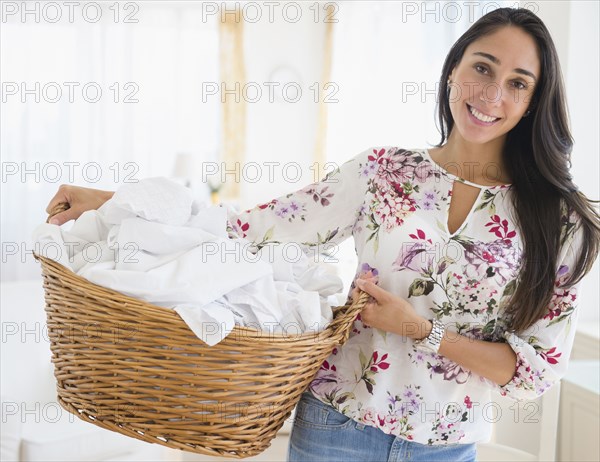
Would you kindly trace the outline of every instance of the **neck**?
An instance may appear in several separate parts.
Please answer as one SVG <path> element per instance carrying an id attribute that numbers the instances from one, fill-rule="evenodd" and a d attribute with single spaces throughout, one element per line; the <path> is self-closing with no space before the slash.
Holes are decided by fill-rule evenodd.
<path id="1" fill-rule="evenodd" d="M 435 150 L 436 161 L 447 170 L 457 172 L 462 178 L 480 184 L 490 185 L 512 183 L 502 158 L 502 151 L 504 144 L 504 137 L 500 137 L 486 143 L 480 144 L 468 142 L 453 130 L 444 146 Z"/>

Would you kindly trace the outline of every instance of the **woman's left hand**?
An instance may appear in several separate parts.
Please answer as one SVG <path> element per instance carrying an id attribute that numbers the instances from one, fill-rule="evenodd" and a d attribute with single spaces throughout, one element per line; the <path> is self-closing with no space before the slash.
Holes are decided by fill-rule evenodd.
<path id="1" fill-rule="evenodd" d="M 361 320 L 366 325 L 386 331 L 391 332 L 414 339 L 420 339 L 424 337 L 428 334 L 429 321 L 416 313 L 413 306 L 407 301 L 385 290 L 370 280 L 358 277 L 355 281 L 356 286 L 373 297 L 374 301 L 367 302 L 361 312 Z"/>

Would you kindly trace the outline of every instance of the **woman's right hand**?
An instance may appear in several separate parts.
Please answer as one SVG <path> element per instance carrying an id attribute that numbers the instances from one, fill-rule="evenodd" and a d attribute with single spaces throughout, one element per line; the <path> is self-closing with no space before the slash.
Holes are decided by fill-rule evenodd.
<path id="1" fill-rule="evenodd" d="M 354 279 L 359 279 L 371 281 L 377 284 L 379 279 L 378 275 L 374 275 L 370 269 L 368 272 L 361 274 Z M 354 280 L 351 286 L 351 299 L 354 304 L 357 301 L 360 293 L 359 290 Z"/>
<path id="2" fill-rule="evenodd" d="M 60 203 L 68 203 L 70 208 L 55 215 L 49 220 L 51 224 L 61 225 L 70 220 L 77 219 L 84 211 L 97 209 L 113 196 L 114 192 L 63 184 L 59 187 L 58 191 L 48 204 L 46 211 L 48 214 Z"/>

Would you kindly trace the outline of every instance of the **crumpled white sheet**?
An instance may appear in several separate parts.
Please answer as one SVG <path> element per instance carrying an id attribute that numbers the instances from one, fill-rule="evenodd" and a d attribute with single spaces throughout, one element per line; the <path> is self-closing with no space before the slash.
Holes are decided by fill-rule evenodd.
<path id="1" fill-rule="evenodd" d="M 217 344 L 230 333 L 235 324 L 257 328 L 270 335 L 282 333 L 289 336 L 321 331 L 332 320 L 332 306 L 339 302 L 335 295 L 343 290 L 343 283 L 339 277 L 301 252 L 298 261 L 287 261 L 281 245 L 270 245 L 253 254 L 248 239 L 229 239 L 226 229 L 227 212 L 224 207 L 206 205 L 193 199 L 190 189 L 164 177 L 154 177 L 119 187 L 113 197 L 98 209 L 84 212 L 69 229 L 45 223 L 38 226 L 32 234 L 40 254 L 56 261 L 94 283 L 163 307 L 173 308 L 197 336 L 210 346 Z"/>

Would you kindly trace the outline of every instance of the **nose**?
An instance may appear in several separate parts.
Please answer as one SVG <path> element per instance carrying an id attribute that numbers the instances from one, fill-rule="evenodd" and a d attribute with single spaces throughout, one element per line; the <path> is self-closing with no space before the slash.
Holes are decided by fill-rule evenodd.
<path id="1" fill-rule="evenodd" d="M 498 83 L 495 82 L 490 84 L 485 85 L 480 93 L 479 99 L 487 105 L 493 107 L 499 107 L 502 103 L 503 99 L 502 88 Z"/>
<path id="2" fill-rule="evenodd" d="M 479 94 L 479 99 L 489 106 L 494 107 L 499 107 L 502 103 L 502 88 L 497 84 L 488 84 L 483 88 Z"/>

